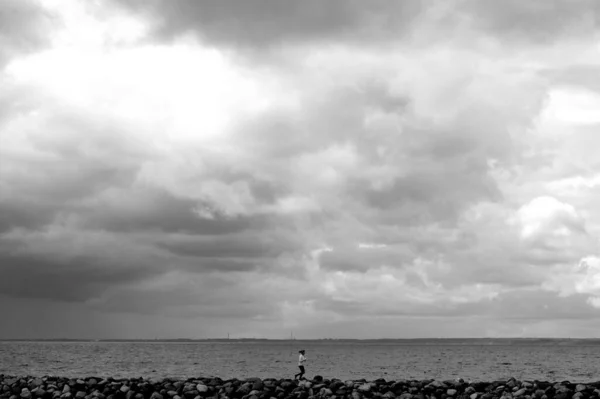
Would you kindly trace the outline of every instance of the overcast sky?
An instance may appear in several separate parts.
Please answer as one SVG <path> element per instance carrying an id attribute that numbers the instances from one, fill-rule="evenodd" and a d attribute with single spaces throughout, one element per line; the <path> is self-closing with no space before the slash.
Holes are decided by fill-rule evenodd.
<path id="1" fill-rule="evenodd" d="M 597 336 L 600 319 L 600 2 L 596 0 L 389 0 L 151 0 L 0 0 L 0 338 L 190 338 L 227 337 L 308 338 Z"/>

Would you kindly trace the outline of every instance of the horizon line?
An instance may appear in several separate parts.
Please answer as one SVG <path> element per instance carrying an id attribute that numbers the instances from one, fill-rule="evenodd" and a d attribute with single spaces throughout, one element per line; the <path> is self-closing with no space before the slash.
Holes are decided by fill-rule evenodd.
<path id="1" fill-rule="evenodd" d="M 115 342 L 119 341 L 134 342 L 171 342 L 178 341 L 195 342 L 218 341 L 433 341 L 486 340 L 551 340 L 568 340 L 572 341 L 579 340 L 600 340 L 600 337 L 589 337 L 585 338 L 571 337 L 447 337 L 425 338 L 421 337 L 403 338 L 304 338 L 255 338 L 251 337 L 225 338 L 67 338 L 0 338 L 0 342 L 15 341 L 47 341 L 80 342 Z"/>

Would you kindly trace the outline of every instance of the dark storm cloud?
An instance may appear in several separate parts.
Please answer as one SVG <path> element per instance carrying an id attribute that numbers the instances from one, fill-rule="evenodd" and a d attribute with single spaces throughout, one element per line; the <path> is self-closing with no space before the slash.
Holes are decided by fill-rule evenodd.
<path id="1" fill-rule="evenodd" d="M 130 312 L 142 314 L 168 314 L 172 317 L 195 318 L 226 319 L 230 318 L 247 320 L 258 317 L 265 318 L 272 317 L 277 308 L 277 303 L 272 301 L 270 292 L 262 292 L 251 289 L 252 284 L 256 282 L 252 275 L 245 273 L 236 273 L 230 274 L 212 273 L 200 276 L 180 271 L 175 271 L 171 274 L 166 274 L 159 280 L 160 284 L 120 286 L 111 288 L 110 292 L 100 297 L 92 303 L 95 308 L 113 312 Z M 244 284 L 240 284 L 240 280 L 244 280 Z"/>
<path id="2" fill-rule="evenodd" d="M 151 1 L 129 0 L 114 0 L 133 11 L 157 20 L 156 34 L 161 38 L 166 39 L 191 31 L 211 43 L 237 47 L 277 47 L 283 44 L 317 41 L 357 41 L 372 40 L 388 36 L 401 36 L 405 33 L 422 10 L 424 1 L 410 0 L 400 2 L 391 0 L 376 0 L 365 3 L 359 0 L 333 0 L 327 1 L 311 0 L 299 2 L 292 0 L 253 0 L 241 2 L 234 0 L 155 0 Z"/>
<path id="3" fill-rule="evenodd" d="M 100 256 L 83 255 L 66 258 L 53 259 L 46 256 L 37 256 L 30 254 L 10 254 L 8 250 L 3 250 L 0 256 L 0 295 L 10 296 L 20 298 L 34 298 L 73 302 L 81 302 L 100 295 L 108 288 L 116 285 L 137 282 L 161 272 L 155 267 L 150 268 L 140 264 L 133 266 L 126 261 L 121 264 L 111 264 L 104 258 Z"/>
<path id="4" fill-rule="evenodd" d="M 226 235 L 237 232 L 265 228 L 269 223 L 269 216 L 259 215 L 241 215 L 233 217 L 222 216 L 218 214 L 211 218 L 201 217 L 194 211 L 199 205 L 197 200 L 186 198 L 180 198 L 162 189 L 149 187 L 124 187 L 116 191 L 115 196 L 78 209 L 84 218 L 82 223 L 88 228 L 100 228 L 115 232 L 158 231 L 168 233 L 186 233 L 200 235 Z"/>
<path id="5" fill-rule="evenodd" d="M 57 208 L 41 203 L 42 201 L 27 200 L 9 201 L 5 199 L 0 204 L 0 234 L 9 231 L 14 228 L 21 227 L 28 229 L 34 229 L 39 228 L 52 222 L 58 210 Z"/>

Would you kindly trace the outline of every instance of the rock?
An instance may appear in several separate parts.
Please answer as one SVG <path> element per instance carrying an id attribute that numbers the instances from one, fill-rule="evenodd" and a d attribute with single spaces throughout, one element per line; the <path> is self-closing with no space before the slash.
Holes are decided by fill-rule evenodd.
<path id="1" fill-rule="evenodd" d="M 455 389 L 449 389 L 446 391 L 447 395 L 452 397 L 456 395 L 457 394 L 457 390 Z"/>
<path id="2" fill-rule="evenodd" d="M 151 394 L 149 399 L 163 399 L 163 396 L 159 393 L 155 391 Z"/>
<path id="3" fill-rule="evenodd" d="M 577 392 L 581 392 L 586 390 L 587 388 L 587 386 L 582 384 L 577 384 L 575 388 L 576 393 Z"/>
<path id="4" fill-rule="evenodd" d="M 200 393 L 205 393 L 209 391 L 208 386 L 207 386 L 203 384 L 197 384 L 196 386 L 196 390 Z"/>
<path id="5" fill-rule="evenodd" d="M 515 398 L 516 397 L 520 397 L 526 394 L 527 390 L 526 388 L 522 388 L 518 390 L 514 393 Z"/>
<path id="6" fill-rule="evenodd" d="M 63 386 L 62 393 L 65 393 L 70 392 L 70 386 L 67 384 L 66 384 Z"/>
<path id="7" fill-rule="evenodd" d="M 21 390 L 20 397 L 23 399 L 30 399 L 32 396 L 31 392 L 28 388 L 24 388 Z"/>
<path id="8" fill-rule="evenodd" d="M 468 397 L 471 399 L 477 399 L 479 395 L 479 393 L 473 393 Z"/>
<path id="9" fill-rule="evenodd" d="M 370 392 L 372 388 L 371 384 L 369 383 L 365 383 L 361 385 L 357 388 L 360 392 Z"/>
<path id="10" fill-rule="evenodd" d="M 176 381 L 173 385 L 174 385 L 176 390 L 178 390 L 178 391 L 182 389 L 184 385 L 184 382 L 180 381 Z M 218 383 L 215 385 L 219 385 Z"/>

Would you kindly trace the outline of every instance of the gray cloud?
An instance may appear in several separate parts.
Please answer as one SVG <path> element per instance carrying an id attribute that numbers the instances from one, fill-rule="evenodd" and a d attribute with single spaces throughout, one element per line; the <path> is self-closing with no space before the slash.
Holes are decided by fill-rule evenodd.
<path id="1" fill-rule="evenodd" d="M 66 259 L 50 259 L 24 254 L 3 254 L 0 260 L 2 264 L 0 270 L 3 276 L 0 286 L 0 294 L 20 298 L 32 298 L 73 302 L 81 302 L 98 296 L 111 286 L 133 282 L 138 282 L 149 276 L 154 275 L 159 271 L 154 267 L 150 268 L 144 265 L 133 266 L 126 261 L 119 265 L 110 264 L 105 258 L 86 255 L 73 257 Z"/>
<path id="2" fill-rule="evenodd" d="M 598 27 L 597 22 L 600 12 L 600 8 L 595 0 L 559 0 L 553 1 L 535 0 L 527 2 L 512 0 L 499 3 L 492 0 L 455 0 L 442 5 L 426 0 L 396 2 L 387 0 L 378 0 L 367 3 L 356 1 L 336 1 L 320 2 L 316 0 L 299 3 L 293 1 L 255 0 L 246 2 L 206 0 L 199 1 L 185 0 L 170 1 L 160 0 L 149 2 L 134 0 L 114 0 L 126 9 L 154 20 L 154 35 L 162 40 L 191 32 L 196 34 L 207 42 L 239 49 L 281 49 L 288 45 L 312 43 L 368 43 L 373 46 L 406 40 L 448 40 L 448 32 L 456 33 L 466 28 L 473 33 L 486 34 L 501 40 L 528 43 L 547 43 L 572 37 L 585 37 Z M 418 31 L 421 36 L 415 36 L 413 29 L 424 28 L 418 23 L 430 24 L 425 31 Z"/>
<path id="3" fill-rule="evenodd" d="M 595 0 L 555 0 L 551 1 L 535 0 L 524 2 L 516 0 L 511 0 L 500 2 L 489 0 L 480 1 L 471 0 L 462 2 L 461 7 L 466 13 L 472 16 L 475 25 L 503 38 L 512 39 L 519 42 L 536 42 L 549 43 L 559 39 L 577 37 L 585 37 L 598 27 L 598 18 L 600 14 L 600 5 Z"/>
<path id="4" fill-rule="evenodd" d="M 208 42 L 237 47 L 279 47 L 284 44 L 317 41 L 335 41 L 339 40 L 362 41 L 380 38 L 390 35 L 400 36 L 410 29 L 413 19 L 418 16 L 424 6 L 422 2 L 413 0 L 400 2 L 385 0 L 371 1 L 368 6 L 358 0 L 344 1 L 335 0 L 326 2 L 311 0 L 300 3 L 294 1 L 256 0 L 241 3 L 233 0 L 218 1 L 214 0 L 192 1 L 194 0 L 160 1 L 147 2 L 134 0 L 116 0 L 121 4 L 135 12 L 140 12 L 158 20 L 155 33 L 162 38 L 168 38 L 191 31 L 197 33 Z"/>
<path id="5" fill-rule="evenodd" d="M 60 23 L 56 16 L 50 12 L 41 8 L 36 2 L 29 0 L 4 0 L 0 14 L 0 67 L 3 67 L 14 55 L 30 52 L 36 50 L 49 44 L 48 30 Z"/>
<path id="6" fill-rule="evenodd" d="M 540 323 L 569 318 L 578 322 L 595 317 L 587 296 L 596 292 L 593 267 L 579 275 L 573 270 L 582 257 L 596 254 L 598 226 L 597 185 L 592 185 L 597 157 L 593 124 L 568 128 L 568 138 L 540 112 L 553 100 L 553 84 L 568 83 L 590 88 L 595 67 L 558 67 L 544 47 L 550 41 L 562 50 L 579 37 L 575 26 L 594 5 L 583 0 L 570 7 L 558 0 L 554 5 L 457 1 L 445 6 L 431 2 L 203 1 L 121 1 L 121 9 L 85 9 L 98 24 L 81 43 L 89 52 L 70 51 L 67 45 L 16 62 L 0 74 L 0 118 L 0 200 L 0 295 L 15 302 L 43 300 L 56 307 L 153 319 L 166 312 L 187 325 L 170 331 L 189 332 L 207 319 L 265 334 L 292 327 L 319 336 L 327 328 L 342 334 L 349 325 L 365 337 L 381 326 L 383 336 L 396 333 L 393 320 L 420 320 L 411 329 L 416 336 L 438 319 L 448 323 L 451 334 L 507 332 L 521 330 L 510 321 L 539 317 Z M 110 17 L 124 11 L 153 29 L 145 39 L 109 40 L 100 25 L 109 22 L 115 37 L 136 27 Z M 39 48 L 35 26 L 11 24 L 0 35 L 23 33 L 23 50 Z M 245 50 L 279 49 L 278 57 L 236 58 Z M 580 176 L 590 187 L 564 189 L 559 179 Z M 532 58 L 504 45 L 508 40 L 537 50 Z M 175 39 L 188 31 L 200 36 L 200 43 Z M 492 320 L 488 329 L 468 318 Z M 580 281 L 585 282 L 585 295 L 576 289 Z M 219 332 L 220 327 L 208 326 L 206 332 Z M 567 119 L 579 116 L 566 109 Z M 396 51 L 382 48 L 393 42 Z M 549 22 L 561 25 L 552 32 Z"/>

